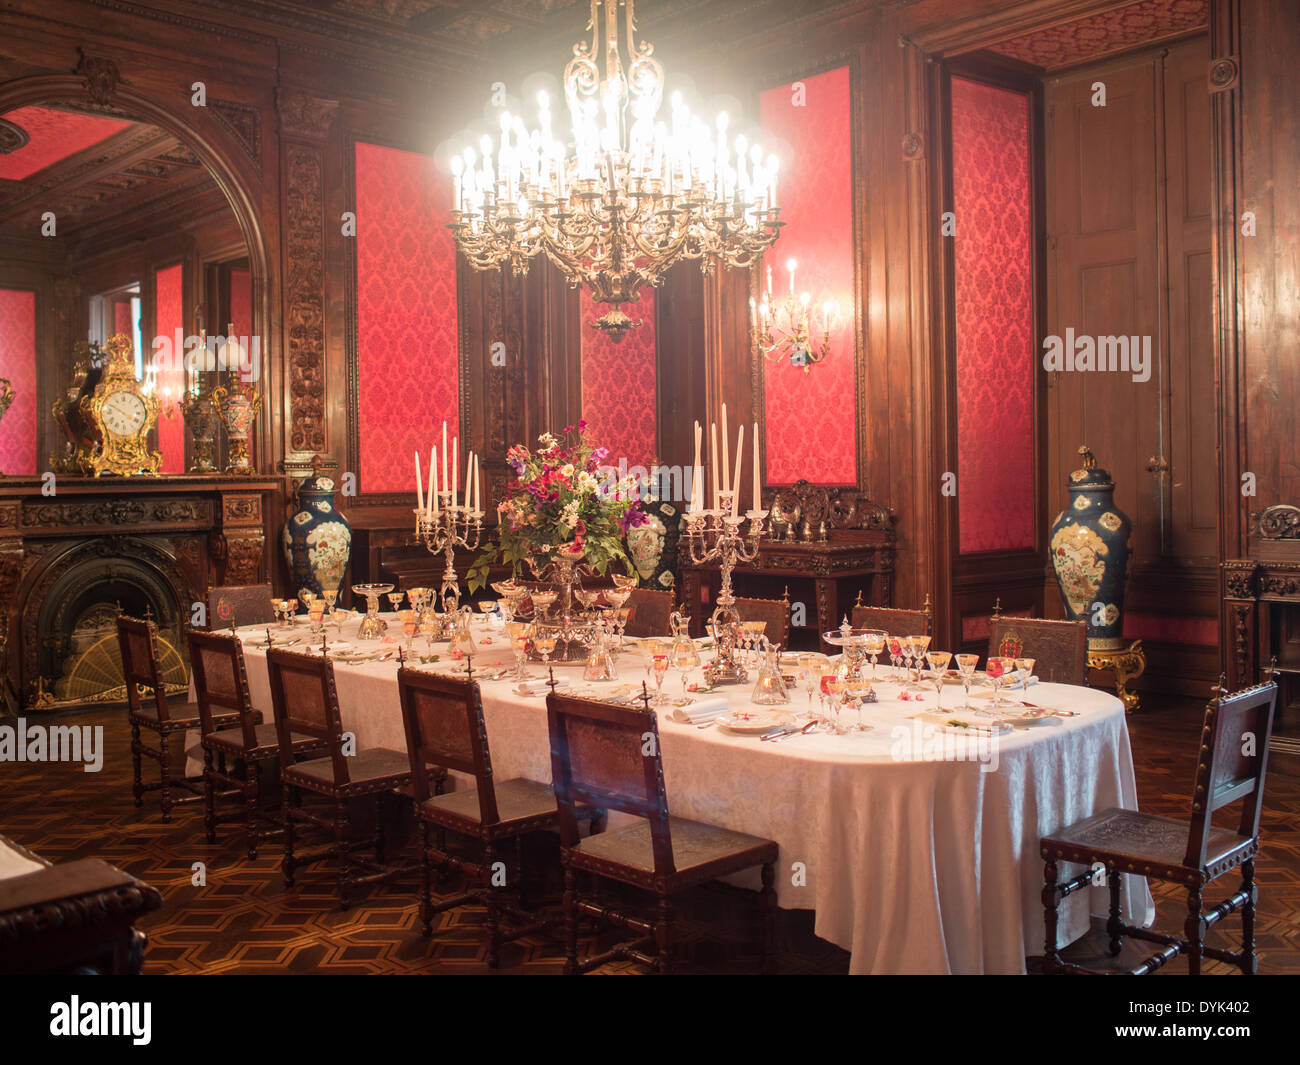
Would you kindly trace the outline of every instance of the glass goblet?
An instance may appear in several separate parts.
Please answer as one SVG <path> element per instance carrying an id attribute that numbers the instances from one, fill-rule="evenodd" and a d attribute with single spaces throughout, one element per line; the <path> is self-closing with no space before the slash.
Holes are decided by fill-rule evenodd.
<path id="1" fill-rule="evenodd" d="M 310 610 L 311 604 L 316 598 L 315 593 L 304 589 L 298 595 L 298 600 L 301 604 L 305 612 Z"/>
<path id="2" fill-rule="evenodd" d="M 862 638 L 862 650 L 871 659 L 871 678 L 873 682 L 876 678 L 876 662 L 879 655 L 886 645 L 887 634 L 879 631 L 868 631 Z"/>
<path id="3" fill-rule="evenodd" d="M 390 603 L 394 613 L 399 612 L 403 600 L 406 594 L 404 591 L 392 591 L 386 596 Z"/>
<path id="4" fill-rule="evenodd" d="M 1033 674 L 1034 667 L 1037 659 L 1024 657 L 1016 657 L 1014 664 L 1014 675 L 1022 686 L 1023 690 L 1027 691 L 1028 681 Z"/>
<path id="5" fill-rule="evenodd" d="M 965 698 L 963 709 L 969 711 L 971 708 L 969 702 L 969 692 L 979 658 L 977 654 L 963 654 L 955 654 L 955 659 L 961 678 L 964 690 Z"/>
<path id="6" fill-rule="evenodd" d="M 927 635 L 912 635 L 913 654 L 916 670 L 916 685 L 919 691 L 921 688 L 921 675 L 924 664 L 924 658 L 931 642 L 931 637 Z"/>
<path id="7" fill-rule="evenodd" d="M 554 625 L 540 624 L 535 624 L 533 640 L 534 646 L 543 659 L 543 673 L 548 672 L 550 655 L 554 652 L 558 637 L 558 631 Z"/>
<path id="8" fill-rule="evenodd" d="M 887 645 L 889 653 L 894 679 L 897 679 L 902 655 L 902 642 L 899 636 L 890 635 L 887 640 Z"/>
<path id="9" fill-rule="evenodd" d="M 995 714 L 1000 707 L 1000 691 L 1003 677 L 1014 668 L 1015 659 L 1000 657 L 989 657 L 986 667 L 987 674 L 993 682 L 994 690 L 994 699 L 990 709 L 990 714 Z"/>
<path id="10" fill-rule="evenodd" d="M 682 690 L 682 700 L 688 699 L 687 690 L 687 676 L 690 671 L 700 666 L 700 659 L 692 641 L 678 641 L 673 650 L 672 659 L 672 665 L 681 672 Z"/>
<path id="11" fill-rule="evenodd" d="M 950 652 L 934 651 L 928 651 L 925 656 L 930 668 L 936 688 L 936 709 L 941 708 L 941 696 L 944 677 L 948 669 L 952 656 Z"/>
<path id="12" fill-rule="evenodd" d="M 670 659 L 666 650 L 657 650 L 651 657 L 651 667 L 656 686 L 656 694 L 651 701 L 652 705 L 661 706 L 669 700 L 663 695 L 662 690 L 664 679 L 670 668 Z"/>

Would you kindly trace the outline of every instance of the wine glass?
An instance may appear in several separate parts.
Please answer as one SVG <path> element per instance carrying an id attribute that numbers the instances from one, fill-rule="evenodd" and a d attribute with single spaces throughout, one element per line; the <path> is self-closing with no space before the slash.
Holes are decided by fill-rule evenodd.
<path id="1" fill-rule="evenodd" d="M 969 691 L 979 659 L 978 654 L 970 654 L 960 653 L 955 655 L 955 660 L 960 673 L 965 695 L 965 700 L 963 709 L 969 711 L 971 708 L 969 702 Z"/>
<path id="2" fill-rule="evenodd" d="M 1023 689 L 1027 691 L 1028 681 L 1033 674 L 1033 670 L 1036 662 L 1035 658 L 1017 657 L 1014 662 L 1014 672 Z"/>
<path id="3" fill-rule="evenodd" d="M 878 630 L 869 630 L 863 634 L 862 643 L 863 652 L 870 657 L 872 670 L 870 675 L 873 682 L 876 678 L 876 661 L 879 655 L 886 645 L 888 634 Z"/>
<path id="4" fill-rule="evenodd" d="M 857 720 L 855 724 L 849 727 L 847 731 L 853 733 L 861 733 L 870 731 L 871 727 L 864 722 L 864 707 L 873 689 L 871 683 L 863 678 L 858 677 L 845 680 L 845 700 L 852 703 L 857 711 Z"/>
<path id="5" fill-rule="evenodd" d="M 925 657 L 931 642 L 931 637 L 927 635 L 912 635 L 913 656 L 916 670 L 916 678 L 915 683 L 918 690 L 922 689 L 921 678 Z"/>
<path id="6" fill-rule="evenodd" d="M 532 592 L 531 597 L 534 608 L 535 618 L 548 618 L 552 607 L 558 598 L 558 593 L 553 590 L 539 590 Z"/>
<path id="7" fill-rule="evenodd" d="M 316 598 L 315 593 L 306 589 L 302 589 L 298 595 L 298 601 L 302 606 L 305 611 L 309 612 L 312 603 Z"/>
<path id="8" fill-rule="evenodd" d="M 433 652 L 432 645 L 439 633 L 441 628 L 440 623 L 434 620 L 424 620 L 419 623 L 419 632 L 426 638 L 426 656 L 432 656 Z"/>
<path id="9" fill-rule="evenodd" d="M 839 720 L 842 706 L 842 698 L 845 688 L 845 680 L 835 671 L 823 678 L 822 684 L 828 700 L 828 731 L 841 736 L 846 731 Z"/>
<path id="10" fill-rule="evenodd" d="M 994 699 L 990 709 L 990 714 L 995 713 L 1000 707 L 1001 678 L 1013 669 L 1015 664 L 1015 659 L 997 656 L 989 658 L 986 667 L 987 674 L 993 682 L 994 692 Z"/>
<path id="11" fill-rule="evenodd" d="M 837 680 L 835 669 L 827 662 L 813 668 L 818 681 L 820 717 L 821 720 L 816 731 L 833 731 L 834 727 L 831 721 L 827 705 L 827 701 L 831 694 L 832 686 Z"/>
<path id="12" fill-rule="evenodd" d="M 549 657 L 554 651 L 557 643 L 558 629 L 551 624 L 535 623 L 534 628 L 533 642 L 535 648 L 541 656 L 543 661 L 544 673 L 549 670 Z"/>
<path id="13" fill-rule="evenodd" d="M 700 658 L 695 649 L 693 641 L 684 640 L 677 642 L 674 646 L 672 654 L 672 665 L 681 672 L 683 700 L 687 700 L 687 676 L 690 671 L 700 666 Z"/>
<path id="14" fill-rule="evenodd" d="M 887 643 L 894 679 L 897 679 L 902 655 L 902 642 L 901 637 L 893 635 L 887 636 Z"/>
<path id="15" fill-rule="evenodd" d="M 941 696 L 944 677 L 949 666 L 952 656 L 950 652 L 936 651 L 928 651 L 925 656 L 935 682 L 936 690 L 936 709 L 941 708 Z"/>
<path id="16" fill-rule="evenodd" d="M 313 635 L 320 635 L 324 630 L 324 617 L 325 603 L 321 600 L 313 600 L 308 607 L 308 619 L 311 631 Z"/>
<path id="17" fill-rule="evenodd" d="M 407 655 L 414 655 L 412 643 L 419 630 L 418 614 L 414 609 L 402 612 L 401 619 L 403 633 L 407 639 Z"/>
<path id="18" fill-rule="evenodd" d="M 512 621 L 506 624 L 507 633 L 510 639 L 516 663 L 516 679 L 522 681 L 528 678 L 524 665 L 531 626 L 528 622 Z"/>
<path id="19" fill-rule="evenodd" d="M 398 613 L 406 593 L 403 591 L 392 591 L 386 596 L 390 603 L 394 613 Z"/>
<path id="20" fill-rule="evenodd" d="M 652 701 L 652 705 L 660 706 L 667 702 L 667 697 L 662 694 L 662 687 L 664 679 L 670 667 L 669 655 L 666 650 L 658 649 L 651 656 L 651 666 L 656 686 L 656 693 Z"/>
<path id="21" fill-rule="evenodd" d="M 819 656 L 809 652 L 799 653 L 798 661 L 800 672 L 800 677 L 803 682 L 807 697 L 808 708 L 806 714 L 810 718 L 814 716 L 812 709 L 813 692 L 816 685 L 816 678 L 814 674 L 814 666 L 819 660 Z"/>
<path id="22" fill-rule="evenodd" d="M 909 691 L 912 687 L 912 664 L 915 654 L 915 647 L 912 636 L 904 635 L 899 638 L 900 648 L 900 657 L 903 674 L 903 691 Z"/>
<path id="23" fill-rule="evenodd" d="M 331 618 L 336 607 L 339 591 L 337 587 L 323 591 L 322 596 Z"/>

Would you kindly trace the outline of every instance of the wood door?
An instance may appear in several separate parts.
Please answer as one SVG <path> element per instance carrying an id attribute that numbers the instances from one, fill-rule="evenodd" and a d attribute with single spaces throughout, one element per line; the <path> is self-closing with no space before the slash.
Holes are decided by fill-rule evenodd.
<path id="1" fill-rule="evenodd" d="M 1116 480 L 1116 502 L 1135 522 L 1126 603 L 1127 633 L 1143 638 L 1148 654 L 1148 686 L 1199 694 L 1217 673 L 1217 458 L 1212 416 L 1215 407 L 1210 187 L 1211 175 L 1207 37 L 1199 36 L 1172 46 L 1094 65 L 1047 82 L 1048 335 L 1150 337 L 1149 378 L 1138 382 L 1132 372 L 1075 371 L 1049 373 L 1049 496 L 1053 515 L 1067 502 L 1067 474 L 1078 466 L 1077 447 L 1085 442 Z M 1098 82 L 1105 84 L 1106 106 L 1093 104 Z M 1048 602 L 1059 610 L 1059 598 L 1049 586 Z"/>

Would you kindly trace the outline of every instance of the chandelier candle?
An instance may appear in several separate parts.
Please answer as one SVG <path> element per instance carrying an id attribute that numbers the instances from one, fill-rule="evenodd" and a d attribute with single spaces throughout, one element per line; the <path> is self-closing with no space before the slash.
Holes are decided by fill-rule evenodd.
<path id="1" fill-rule="evenodd" d="M 669 268 L 680 260 L 697 259 L 706 274 L 718 264 L 747 270 L 780 234 L 777 200 L 779 160 L 742 136 L 728 140 L 729 116 L 720 112 L 712 126 L 693 114 L 680 93 L 671 95 L 669 122 L 660 119 L 665 74 L 651 44 L 636 41 L 635 0 L 590 0 L 590 40 L 576 42 L 562 81 L 571 130 L 554 131 L 548 94 L 536 95 L 538 126 L 529 131 L 520 116 L 501 112 L 497 142 L 485 135 L 450 158 L 455 200 L 450 224 L 457 246 L 477 271 L 509 266 L 516 275 L 525 274 L 532 259 L 543 252 L 574 286 L 586 285 L 595 301 L 610 307 L 593 325 L 617 342 L 636 325 L 620 305 L 637 302 L 642 285 L 658 286 Z M 620 39 L 620 13 L 625 11 L 626 41 Z"/>

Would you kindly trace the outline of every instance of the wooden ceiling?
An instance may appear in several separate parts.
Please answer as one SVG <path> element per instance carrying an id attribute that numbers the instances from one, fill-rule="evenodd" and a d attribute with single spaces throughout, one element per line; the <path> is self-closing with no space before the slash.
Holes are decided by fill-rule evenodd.
<path id="1" fill-rule="evenodd" d="M 204 166 L 176 137 L 154 126 L 131 121 L 123 130 L 41 168 L 20 180 L 0 179 L 0 237 L 19 239 L 40 236 L 44 212 L 54 212 L 59 235 L 79 239 L 119 225 L 129 219 L 145 217 L 181 201 L 220 192 Z"/>

